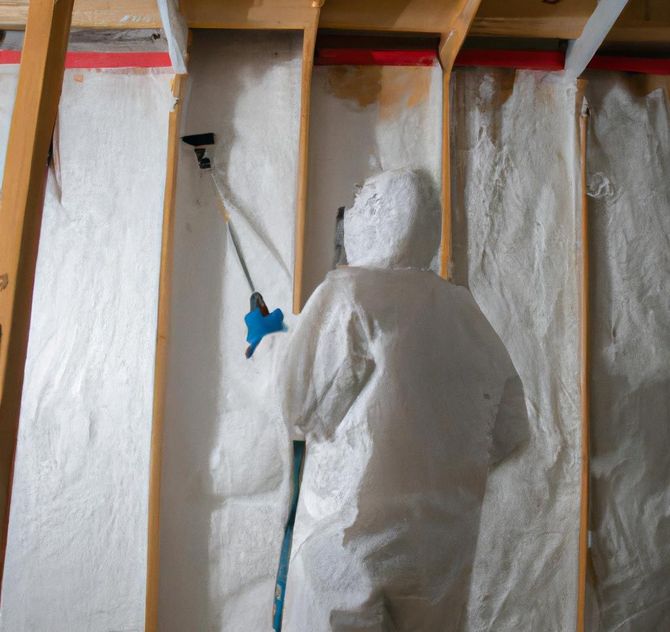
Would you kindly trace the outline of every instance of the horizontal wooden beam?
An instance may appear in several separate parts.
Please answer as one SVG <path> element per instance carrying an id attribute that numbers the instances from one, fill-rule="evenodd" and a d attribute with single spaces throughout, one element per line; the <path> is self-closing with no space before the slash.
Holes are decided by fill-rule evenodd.
<path id="1" fill-rule="evenodd" d="M 72 28 L 109 29 L 160 28 L 161 22 L 157 6 L 156 0 L 75 0 L 72 21 Z M 25 27 L 28 10 L 29 0 L 1 0 L 0 5 L 0 28 L 7 29 L 21 29 Z"/>
<path id="2" fill-rule="evenodd" d="M 563 0 L 553 3 L 536 0 L 483 0 L 470 28 L 469 35 L 489 37 L 576 39 L 581 35 L 584 25 L 597 6 L 596 0 Z M 439 33 L 439 24 L 456 3 L 445 0 L 329 0 L 323 7 L 320 22 L 320 28 L 402 32 Z M 180 7 L 190 28 L 269 29 L 302 29 L 309 23 L 311 0 L 213 0 L 180 0 Z M 161 21 L 156 0 L 75 0 L 72 26 L 76 28 L 107 29 L 161 28 Z M 665 0 L 630 0 L 629 5 L 611 31 L 607 41 L 661 43 L 670 41 L 670 3 Z M 25 25 L 29 0 L 0 0 L 0 29 L 22 29 Z"/>
<path id="3" fill-rule="evenodd" d="M 311 27 L 314 11 L 313 0 L 257 0 L 253 2 L 246 0 L 181 0 L 181 9 L 190 28 L 266 29 L 289 29 L 300 30 Z M 321 2 L 315 4 L 320 7 Z"/>

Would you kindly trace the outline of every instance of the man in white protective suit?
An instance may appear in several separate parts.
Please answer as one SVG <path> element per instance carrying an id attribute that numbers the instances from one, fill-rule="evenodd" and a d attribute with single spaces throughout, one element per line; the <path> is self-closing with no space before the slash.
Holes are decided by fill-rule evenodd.
<path id="1" fill-rule="evenodd" d="M 293 438 L 305 438 L 307 447 L 286 590 L 283 632 L 375 631 L 440 632 L 462 629 L 488 468 L 508 455 L 527 438 L 527 419 L 521 383 L 503 345 L 467 290 L 451 284 L 428 270 L 438 246 L 439 206 L 431 185 L 420 174 L 407 170 L 385 172 L 367 180 L 344 217 L 344 244 L 349 266 L 330 272 L 308 302 L 293 331 L 277 378 L 283 417 Z"/>

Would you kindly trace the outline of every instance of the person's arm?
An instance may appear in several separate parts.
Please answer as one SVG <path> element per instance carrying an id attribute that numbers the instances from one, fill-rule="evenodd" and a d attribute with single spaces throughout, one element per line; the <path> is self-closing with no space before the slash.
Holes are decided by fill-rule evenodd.
<path id="1" fill-rule="evenodd" d="M 279 399 L 284 420 L 293 438 L 300 438 L 311 433 L 314 437 L 325 438 L 334 432 L 365 386 L 374 369 L 374 361 L 371 354 L 369 335 L 353 301 L 339 284 L 327 280 L 317 290 L 307 303 L 289 340 L 286 353 L 280 366 L 277 382 Z"/>

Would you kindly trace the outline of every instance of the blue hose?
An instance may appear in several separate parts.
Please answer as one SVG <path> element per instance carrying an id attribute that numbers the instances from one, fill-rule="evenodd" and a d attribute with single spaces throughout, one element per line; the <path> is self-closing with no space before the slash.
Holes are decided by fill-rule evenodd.
<path id="1" fill-rule="evenodd" d="M 293 441 L 292 495 L 290 509 L 283 540 L 276 582 L 273 609 L 273 632 L 281 632 L 284 602 L 292 542 L 300 485 L 300 474 L 305 452 L 305 441 Z"/>

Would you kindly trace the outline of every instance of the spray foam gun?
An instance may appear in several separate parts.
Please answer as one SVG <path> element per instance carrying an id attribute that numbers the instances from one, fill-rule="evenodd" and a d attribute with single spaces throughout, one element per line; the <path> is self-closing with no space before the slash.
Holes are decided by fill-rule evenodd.
<path id="1" fill-rule="evenodd" d="M 206 154 L 206 147 L 215 145 L 215 137 L 213 133 L 206 133 L 183 136 L 182 141 L 194 148 L 199 168 L 209 172 L 228 232 L 229 237 L 241 268 L 251 291 L 250 304 L 250 311 L 245 315 L 244 320 L 247 327 L 247 335 L 246 339 L 249 344 L 244 354 L 249 359 L 264 336 L 286 329 L 283 322 L 284 317 L 281 309 L 276 309 L 270 312 L 260 292 L 256 290 L 243 255 L 237 236 L 228 213 L 225 208 L 224 198 L 219 188 L 210 158 Z"/>

